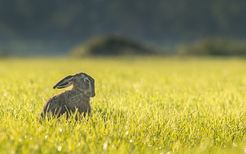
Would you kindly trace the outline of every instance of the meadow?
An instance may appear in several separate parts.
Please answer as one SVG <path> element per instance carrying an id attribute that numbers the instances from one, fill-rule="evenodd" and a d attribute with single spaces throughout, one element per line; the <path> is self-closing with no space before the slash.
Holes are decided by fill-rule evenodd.
<path id="1" fill-rule="evenodd" d="M 246 60 L 234 58 L 152 58 L 129 57 L 127 58 L 96 58 L 74 59 L 57 58 L 15 59 L 0 59 L 0 66 L 0 149 L 0 153 L 127 153 L 155 153 L 159 154 L 184 153 L 246 153 Z M 66 76 L 79 72 L 86 72 L 96 79 L 96 97 L 92 98 L 93 116 L 77 122 L 72 119 L 67 121 L 63 118 L 48 120 L 40 122 L 39 117 L 45 102 L 54 95 L 63 92 L 65 89 L 57 90 L 52 89 L 55 83 Z"/>

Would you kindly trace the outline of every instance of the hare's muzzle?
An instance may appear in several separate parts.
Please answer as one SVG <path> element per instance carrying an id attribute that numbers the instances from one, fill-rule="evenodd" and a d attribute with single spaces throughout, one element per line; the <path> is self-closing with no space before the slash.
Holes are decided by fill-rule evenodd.
<path id="1" fill-rule="evenodd" d="M 91 97 L 94 97 L 95 95 L 95 91 L 93 90 L 92 94 L 91 92 Z"/>

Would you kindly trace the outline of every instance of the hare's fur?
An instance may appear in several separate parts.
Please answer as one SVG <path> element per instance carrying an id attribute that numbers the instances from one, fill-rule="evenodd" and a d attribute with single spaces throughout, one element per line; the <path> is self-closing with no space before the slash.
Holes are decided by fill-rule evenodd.
<path id="1" fill-rule="evenodd" d="M 88 75 L 84 73 L 80 73 L 73 76 L 69 76 L 60 81 L 54 88 L 63 88 L 73 84 L 73 88 L 71 90 L 67 91 L 64 92 L 51 98 L 45 105 L 42 114 L 41 112 L 41 117 L 46 117 L 49 115 L 59 117 L 65 113 L 67 117 L 72 114 L 77 113 L 81 114 L 86 115 L 86 114 L 91 115 L 91 111 L 90 98 L 95 96 L 94 87 L 94 79 L 92 78 Z"/>

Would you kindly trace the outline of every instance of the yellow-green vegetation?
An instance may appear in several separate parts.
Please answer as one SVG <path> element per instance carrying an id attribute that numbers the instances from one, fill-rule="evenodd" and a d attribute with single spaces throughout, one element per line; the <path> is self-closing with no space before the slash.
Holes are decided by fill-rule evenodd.
<path id="1" fill-rule="evenodd" d="M 0 95 L 0 153 L 117 153 L 219 153 L 246 153 L 246 61 L 238 59 L 181 59 L 149 58 L 84 59 L 9 59 L 0 61 Z M 45 102 L 54 95 L 60 93 L 65 90 L 53 90 L 52 86 L 63 77 L 77 72 L 85 72 L 96 78 L 96 97 L 92 99 L 93 117 L 76 122 L 72 119 L 67 121 L 63 118 L 39 122 L 39 116 Z"/>

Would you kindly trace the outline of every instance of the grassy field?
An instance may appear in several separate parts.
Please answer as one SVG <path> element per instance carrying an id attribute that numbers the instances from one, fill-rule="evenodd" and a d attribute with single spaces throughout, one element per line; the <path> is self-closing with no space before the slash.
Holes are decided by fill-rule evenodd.
<path id="1" fill-rule="evenodd" d="M 79 60 L 69 59 L 14 59 L 0 60 L 0 101 L 0 153 L 117 153 L 155 153 L 159 154 L 182 153 L 246 153 L 246 61 L 238 59 L 183 59 L 173 58 L 169 59 L 161 58 L 139 58 L 99 59 L 83 59 Z M 77 72 L 86 72 L 96 79 L 96 97 L 92 99 L 93 116 L 80 122 L 53 119 L 49 121 L 39 122 L 39 116 L 45 102 L 54 95 L 60 93 L 65 90 L 52 90 L 53 85 L 65 76 Z"/>

